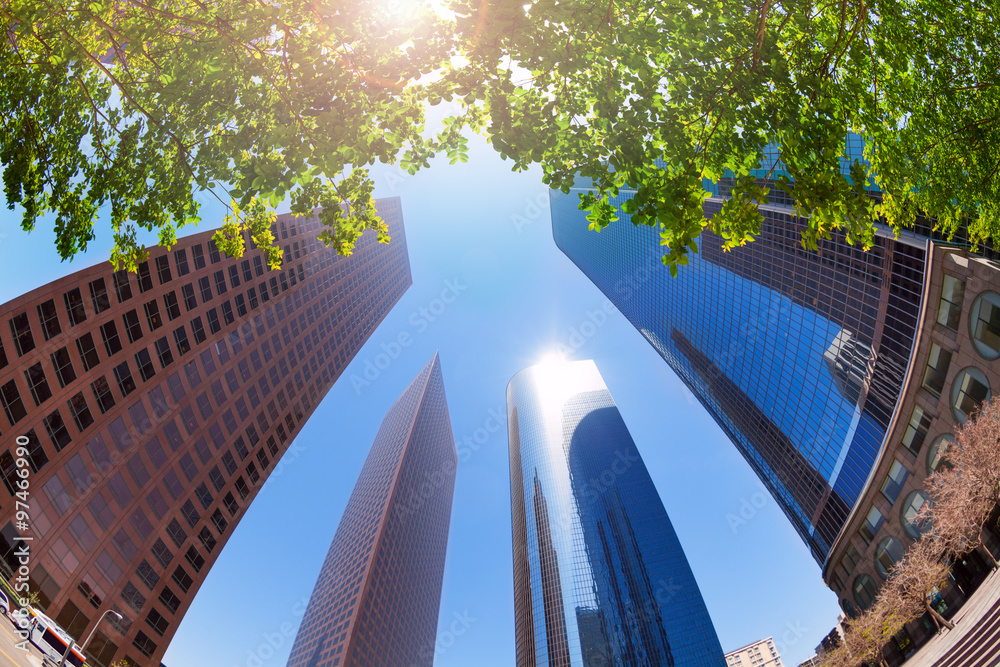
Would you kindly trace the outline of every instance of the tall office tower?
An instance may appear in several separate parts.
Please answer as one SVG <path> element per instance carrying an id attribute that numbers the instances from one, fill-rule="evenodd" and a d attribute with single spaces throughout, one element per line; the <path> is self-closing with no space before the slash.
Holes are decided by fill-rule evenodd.
<path id="1" fill-rule="evenodd" d="M 85 637 L 108 609 L 120 611 L 125 622 L 101 622 L 88 649 L 94 663 L 104 666 L 116 659 L 143 665 L 158 664 L 202 580 L 270 472 L 330 386 L 411 283 L 399 200 L 377 202 L 394 242 L 379 245 L 373 233 L 363 235 L 352 257 L 340 257 L 317 242 L 318 220 L 281 216 L 273 231 L 285 254 L 282 271 L 268 271 L 258 250 L 240 259 L 221 256 L 206 231 L 180 240 L 170 251 L 154 247 L 136 275 L 112 271 L 107 262 L 75 273 L 0 306 L 0 401 L 6 419 L 0 418 L 0 472 L 7 495 L 0 505 L 0 567 L 18 568 L 19 537 L 30 538 L 30 589 L 39 595 L 39 605 L 78 640 Z M 28 468 L 30 520 L 21 522 L 14 503 L 22 464 Z"/>
<path id="2" fill-rule="evenodd" d="M 581 183 L 569 195 L 551 192 L 553 232 L 557 246 L 579 267 L 644 336 L 706 408 L 764 482 L 822 567 L 872 476 L 897 409 L 916 337 L 925 276 L 926 240 L 879 234 L 868 253 L 848 244 L 841 233 L 821 243 L 819 252 L 805 251 L 799 243 L 803 221 L 795 217 L 780 192 L 772 199 L 782 205 L 760 205 L 763 220 L 760 235 L 749 245 L 723 253 L 721 238 L 706 230 L 698 240 L 699 250 L 673 279 L 659 260 L 663 253 L 658 228 L 631 225 L 629 216 L 619 211 L 620 220 L 598 234 L 589 231 L 576 196 L 587 184 Z M 705 202 L 705 215 L 709 218 L 720 210 L 724 199 L 716 195 Z M 635 192 L 622 189 L 618 206 Z"/>
<path id="3" fill-rule="evenodd" d="M 315 585 L 289 657 L 288 667 L 430 667 L 433 663 L 441 593 L 457 464 L 457 457 L 437 353 L 386 413 L 347 505 Z"/>
<path id="4" fill-rule="evenodd" d="M 609 392 L 593 361 L 548 361 L 518 372 L 507 387 L 513 543 L 516 655 L 517 667 L 587 667 L 599 665 L 634 665 L 638 667 L 720 667 L 726 663 L 716 633 L 687 560 L 657 492 Z"/>

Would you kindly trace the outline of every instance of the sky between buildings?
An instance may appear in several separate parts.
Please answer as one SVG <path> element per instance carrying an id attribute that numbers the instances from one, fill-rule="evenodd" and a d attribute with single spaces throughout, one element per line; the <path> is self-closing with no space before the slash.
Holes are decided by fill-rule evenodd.
<path id="1" fill-rule="evenodd" d="M 653 349 L 553 243 L 546 188 L 539 170 L 516 174 L 479 138 L 467 164 L 451 166 L 443 159 L 413 177 L 392 166 L 373 166 L 377 197 L 400 196 L 414 282 L 315 411 L 248 510 L 199 591 L 163 660 L 168 667 L 283 667 L 319 570 L 357 477 L 385 412 L 437 349 L 440 354 L 459 462 L 434 664 L 438 667 L 512 667 L 514 644 L 509 472 L 504 392 L 511 376 L 561 345 L 572 359 L 593 359 L 605 379 L 655 483 L 688 558 L 725 652 L 772 635 L 787 666 L 804 661 L 834 624 L 839 611 L 836 596 L 822 584 L 820 571 L 797 534 L 731 443 Z M 0 304 L 67 274 L 108 259 L 112 237 L 106 220 L 89 252 L 70 263 L 59 263 L 49 219 L 29 236 L 20 230 L 20 212 L 0 209 Z M 222 221 L 221 207 L 203 196 L 203 223 L 180 234 L 212 229 Z"/>

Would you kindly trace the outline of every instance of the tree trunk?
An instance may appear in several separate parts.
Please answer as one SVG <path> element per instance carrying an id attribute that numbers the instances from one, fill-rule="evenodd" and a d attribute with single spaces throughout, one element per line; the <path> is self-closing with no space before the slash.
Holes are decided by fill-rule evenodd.
<path id="1" fill-rule="evenodd" d="M 930 605 L 929 601 L 925 596 L 924 603 L 924 608 L 930 615 L 939 631 L 942 625 L 943 625 L 950 630 L 954 629 L 955 625 L 942 616 Z"/>
<path id="2" fill-rule="evenodd" d="M 996 560 L 988 548 L 987 548 L 981 540 L 977 547 L 977 549 L 982 557 L 983 556 L 987 563 L 991 564 L 992 569 L 995 570 L 1000 566 L 1000 561 Z"/>

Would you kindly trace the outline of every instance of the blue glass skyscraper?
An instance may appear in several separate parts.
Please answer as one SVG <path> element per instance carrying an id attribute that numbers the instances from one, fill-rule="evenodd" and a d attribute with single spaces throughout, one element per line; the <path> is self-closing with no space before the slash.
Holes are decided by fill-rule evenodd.
<path id="1" fill-rule="evenodd" d="M 883 444 L 895 411 L 913 347 L 924 284 L 926 240 L 878 235 L 870 252 L 849 245 L 840 233 L 821 243 L 819 252 L 803 250 L 799 238 L 804 222 L 795 216 L 781 192 L 775 192 L 770 205 L 759 206 L 763 219 L 760 235 L 750 245 L 723 253 L 721 238 L 706 230 L 699 239 L 699 250 L 673 279 L 659 260 L 663 253 L 658 228 L 630 225 L 629 216 L 618 210 L 619 220 L 598 234 L 588 230 L 584 212 L 577 209 L 579 185 L 571 194 L 551 192 L 554 242 L 621 311 L 674 370 L 723 429 L 763 481 L 821 565 L 858 500 Z M 720 210 L 724 199 L 714 196 L 703 206 L 707 219 Z M 623 188 L 616 202 L 619 206 L 633 194 Z M 726 195 L 724 183 L 716 194 Z"/>
<path id="2" fill-rule="evenodd" d="M 606 667 L 624 665 L 639 667 L 722 667 L 725 663 L 721 647 L 695 579 L 657 492 L 609 392 L 593 361 L 563 362 L 550 361 L 523 370 L 514 376 L 507 389 L 509 431 L 515 599 L 516 664 L 520 667 Z"/>

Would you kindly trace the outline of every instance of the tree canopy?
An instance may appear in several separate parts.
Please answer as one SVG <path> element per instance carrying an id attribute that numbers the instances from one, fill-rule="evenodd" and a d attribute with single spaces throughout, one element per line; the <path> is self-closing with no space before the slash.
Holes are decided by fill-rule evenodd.
<path id="1" fill-rule="evenodd" d="M 1000 0 L 838 0 L 533 0 L 454 0 L 441 15 L 407 0 L 293 0 L 282 3 L 186 0 L 150 3 L 139 0 L 10 0 L 0 9 L 7 35 L 0 48 L 0 147 L 7 203 L 21 206 L 25 230 L 47 212 L 55 212 L 59 254 L 66 259 L 88 246 L 99 207 L 110 206 L 117 248 L 112 259 L 131 267 L 140 254 L 134 228 L 159 229 L 161 243 L 171 244 L 179 227 L 198 218 L 194 192 L 209 189 L 233 205 L 220 239 L 224 251 L 239 252 L 238 231 L 247 228 L 258 246 L 272 245 L 267 223 L 271 210 L 287 196 L 296 214 L 323 207 L 324 241 L 346 254 L 364 228 L 386 233 L 372 206 L 368 164 L 397 162 L 414 172 L 438 152 L 463 161 L 468 131 L 481 132 L 516 169 L 541 164 L 546 184 L 567 192 L 577 176 L 593 178 L 593 188 L 580 199 L 597 231 L 616 219 L 615 196 L 628 185 L 635 195 L 621 207 L 635 223 L 659 225 L 667 265 L 684 265 L 704 226 L 705 180 L 733 179 L 731 195 L 709 224 L 731 248 L 752 241 L 761 226 L 756 203 L 768 201 L 761 171 L 789 194 L 809 224 L 802 237 L 807 248 L 841 228 L 851 242 L 869 247 L 878 219 L 900 230 L 926 214 L 948 235 L 965 226 L 973 243 L 997 237 L 1000 220 L 1000 46 L 997 42 Z M 465 109 L 427 139 L 424 105 L 460 98 Z M 865 160 L 842 167 L 849 130 L 865 137 Z M 780 164 L 768 159 L 777 145 Z"/>

